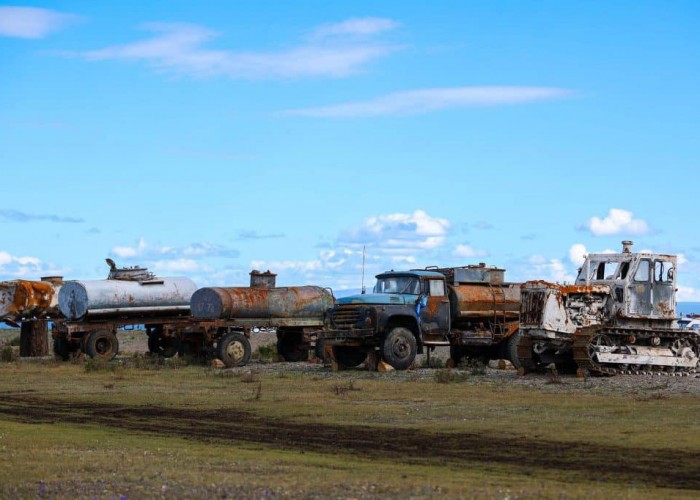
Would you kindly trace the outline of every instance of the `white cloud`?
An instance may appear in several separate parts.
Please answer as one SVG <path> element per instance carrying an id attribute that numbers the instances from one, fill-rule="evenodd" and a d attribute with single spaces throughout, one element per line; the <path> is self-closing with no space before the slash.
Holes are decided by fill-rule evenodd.
<path id="1" fill-rule="evenodd" d="M 700 289 L 687 286 L 677 285 L 677 301 L 688 302 L 700 302 Z M 682 310 L 678 312 L 683 312 Z"/>
<path id="2" fill-rule="evenodd" d="M 168 272 L 188 273 L 199 272 L 209 269 L 209 267 L 192 259 L 178 258 L 180 259 L 168 260 L 160 260 L 152 262 L 152 270 L 157 273 Z"/>
<path id="3" fill-rule="evenodd" d="M 16 256 L 4 251 L 0 251 L 0 279 L 38 279 L 43 276 L 64 274 L 62 270 L 58 269 L 52 264 L 43 263 L 41 259 L 31 256 Z"/>
<path id="4" fill-rule="evenodd" d="M 529 259 L 530 268 L 529 272 L 530 276 L 528 279 L 535 279 L 561 283 L 566 282 L 570 283 L 574 281 L 575 277 L 561 260 L 557 259 L 548 259 L 540 255 L 535 255 Z"/>
<path id="5" fill-rule="evenodd" d="M 586 246 L 580 243 L 576 243 L 571 246 L 568 253 L 568 256 L 571 263 L 578 267 L 584 264 L 585 258 L 588 253 Z"/>
<path id="6" fill-rule="evenodd" d="M 453 255 L 456 257 L 464 258 L 485 257 L 489 255 L 487 251 L 476 249 L 468 244 L 460 244 L 453 250 Z"/>
<path id="7" fill-rule="evenodd" d="M 411 250 L 425 250 L 437 248 L 443 245 L 450 225 L 446 219 L 432 217 L 422 210 L 416 210 L 412 213 L 398 213 L 374 216 L 367 218 L 362 226 L 344 232 L 339 239 L 340 245 L 365 245 L 378 248 L 387 253 L 409 254 Z"/>
<path id="8" fill-rule="evenodd" d="M 445 109 L 465 107 L 510 105 L 538 101 L 563 98 L 572 95 L 572 91 L 565 89 L 553 87 L 482 86 L 475 87 L 436 88 L 407 91 L 394 93 L 368 100 L 351 102 L 320 107 L 286 110 L 287 114 L 315 117 L 365 117 L 389 115 L 403 115 L 420 114 Z"/>
<path id="9" fill-rule="evenodd" d="M 76 16 L 45 9 L 29 7 L 6 7 L 0 7 L 0 36 L 35 39 L 43 38 L 51 33 L 59 30 L 79 17 Z"/>
<path id="10" fill-rule="evenodd" d="M 116 246 L 112 248 L 112 253 L 118 257 L 127 259 L 139 256 L 143 254 L 147 247 L 145 240 L 142 237 L 136 247 L 120 246 Z"/>
<path id="11" fill-rule="evenodd" d="M 622 209 L 612 208 L 606 217 L 600 218 L 595 216 L 590 219 L 580 227 L 587 229 L 595 236 L 603 236 L 623 234 L 636 235 L 643 235 L 649 233 L 650 229 L 647 223 L 641 219 L 634 219 L 632 212 Z"/>
<path id="12" fill-rule="evenodd" d="M 398 46 L 376 39 L 377 34 L 396 28 L 397 23 L 387 19 L 368 18 L 348 20 L 342 23 L 322 26 L 313 31 L 308 42 L 282 50 L 266 52 L 219 50 L 208 49 L 203 46 L 219 34 L 199 25 L 172 23 L 153 23 L 145 25 L 144 29 L 156 32 L 154 37 L 129 44 L 112 46 L 82 53 L 83 57 L 90 61 L 111 60 L 145 61 L 161 71 L 195 77 L 212 77 L 223 76 L 236 79 L 241 78 L 252 79 L 318 77 L 343 77 L 356 73 L 373 60 L 386 56 L 400 49 Z"/>

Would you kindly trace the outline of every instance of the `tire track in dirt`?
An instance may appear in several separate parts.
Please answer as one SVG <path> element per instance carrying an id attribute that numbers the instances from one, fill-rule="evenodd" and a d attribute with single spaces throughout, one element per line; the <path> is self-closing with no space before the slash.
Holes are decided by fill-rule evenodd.
<path id="1" fill-rule="evenodd" d="M 379 458 L 403 463 L 462 466 L 492 464 L 513 467 L 523 473 L 556 475 L 556 471 L 573 473 L 584 479 L 696 490 L 700 489 L 700 453 L 683 450 L 617 447 L 578 442 L 568 443 L 521 437 L 516 438 L 464 433 L 435 433 L 420 429 L 377 427 L 362 425 L 302 424 L 260 416 L 250 412 L 230 409 L 218 410 L 173 408 L 150 406 L 128 406 L 100 403 L 71 403 L 23 394 L 1 394 L 0 399 L 0 414 L 25 423 L 97 424 L 121 429 L 221 443 L 226 442 L 262 444 L 280 448 L 335 454 L 348 454 L 366 458 Z"/>

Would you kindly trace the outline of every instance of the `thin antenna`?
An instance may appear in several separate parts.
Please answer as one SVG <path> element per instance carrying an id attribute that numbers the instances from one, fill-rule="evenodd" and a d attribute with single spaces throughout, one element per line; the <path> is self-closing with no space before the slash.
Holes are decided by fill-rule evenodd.
<path id="1" fill-rule="evenodd" d="M 363 251 L 362 258 L 363 256 L 362 263 L 362 268 L 361 289 L 361 293 L 364 294 L 366 293 L 366 290 L 364 282 L 365 266 L 365 245 L 363 245 Z"/>

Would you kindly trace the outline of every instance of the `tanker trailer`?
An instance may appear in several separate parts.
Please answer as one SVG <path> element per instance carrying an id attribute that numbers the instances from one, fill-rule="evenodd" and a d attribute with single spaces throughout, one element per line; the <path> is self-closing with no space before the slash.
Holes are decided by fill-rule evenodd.
<path id="1" fill-rule="evenodd" d="M 276 329 L 278 353 L 287 361 L 300 361 L 308 359 L 310 349 L 315 348 L 318 355 L 322 357 L 321 344 L 317 342 L 319 333 L 323 326 L 325 312 L 334 304 L 334 297 L 328 289 L 312 286 L 276 287 L 275 282 L 276 275 L 268 271 L 264 273 L 255 270 L 250 273 L 251 279 L 251 287 L 221 287 L 201 288 L 194 293 L 190 302 L 192 315 L 194 319 L 223 320 L 236 324 L 246 329 L 255 327 Z M 224 360 L 230 357 L 226 350 L 232 348 L 227 339 L 223 339 L 218 348 L 219 357 Z"/>
<path id="2" fill-rule="evenodd" d="M 505 270 L 480 264 L 460 267 L 442 268 L 435 267 L 418 270 L 385 272 L 376 276 L 377 280 L 373 293 L 340 298 L 330 312 L 323 336 L 324 341 L 332 346 L 333 355 L 338 366 L 351 367 L 359 365 L 372 353 L 374 360 L 381 359 L 396 369 L 406 369 L 412 364 L 417 353 L 429 352 L 437 346 L 450 346 L 451 364 L 456 365 L 466 356 L 477 356 L 484 359 L 506 358 L 517 366 L 518 321 L 520 305 L 520 285 L 503 281 Z"/>
<path id="3" fill-rule="evenodd" d="M 17 280 L 0 282 L 0 320 L 17 327 L 19 322 L 25 319 L 38 319 L 50 317 L 55 317 L 59 314 L 58 305 L 58 293 L 63 280 L 59 277 L 45 277 L 39 281 Z"/>
<path id="4" fill-rule="evenodd" d="M 187 323 L 189 319 L 189 299 L 196 289 L 195 283 L 187 277 L 156 277 L 145 268 L 135 267 L 118 269 L 112 260 L 106 259 L 111 268 L 107 280 L 65 281 L 58 294 L 59 310 L 65 318 L 54 323 L 54 352 L 65 359 L 70 353 L 81 350 L 90 356 L 110 360 L 118 353 L 117 329 L 126 326 L 146 325 L 147 330 L 174 323 Z"/>

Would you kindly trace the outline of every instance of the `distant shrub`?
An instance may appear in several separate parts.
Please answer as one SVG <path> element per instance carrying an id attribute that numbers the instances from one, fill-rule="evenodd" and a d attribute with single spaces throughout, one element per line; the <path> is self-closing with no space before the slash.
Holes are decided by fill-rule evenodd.
<path id="1" fill-rule="evenodd" d="M 18 347 L 21 343 L 21 339 L 19 335 L 17 335 L 11 339 L 9 345 L 12 346 Z"/>
<path id="2" fill-rule="evenodd" d="M 118 365 L 115 363 L 111 363 L 108 361 L 101 358 L 88 358 L 85 363 L 84 368 L 86 373 L 105 372 L 115 372 Z"/>
<path id="3" fill-rule="evenodd" d="M 352 391 L 357 391 L 361 390 L 360 388 L 355 386 L 353 379 L 343 384 L 337 383 L 332 387 L 332 391 L 334 394 L 342 396 Z"/>
<path id="4" fill-rule="evenodd" d="M 467 367 L 471 375 L 485 375 L 486 371 L 487 365 L 480 360 L 476 358 L 469 358 L 467 362 Z"/>
<path id="5" fill-rule="evenodd" d="M 438 368 L 445 368 L 445 362 L 443 359 L 436 357 L 431 357 L 425 356 L 422 361 L 420 366 L 423 368 L 437 369 Z"/>
<path id="6" fill-rule="evenodd" d="M 260 345 L 252 355 L 251 358 L 254 360 L 262 362 L 272 363 L 282 361 L 277 351 L 276 344 L 272 343 L 273 344 Z"/>
<path id="7" fill-rule="evenodd" d="M 437 383 L 446 384 L 454 382 L 464 382 L 467 378 L 467 374 L 461 372 L 457 372 L 453 370 L 448 368 L 438 369 L 435 373 L 435 379 Z"/>
<path id="8" fill-rule="evenodd" d="M 257 382 L 257 372 L 254 370 L 250 369 L 240 375 L 240 381 L 244 383 L 250 383 Z"/>
<path id="9" fill-rule="evenodd" d="M 13 362 L 18 360 L 19 356 L 15 349 L 10 345 L 0 348 L 0 362 Z"/>

